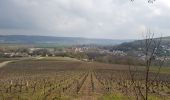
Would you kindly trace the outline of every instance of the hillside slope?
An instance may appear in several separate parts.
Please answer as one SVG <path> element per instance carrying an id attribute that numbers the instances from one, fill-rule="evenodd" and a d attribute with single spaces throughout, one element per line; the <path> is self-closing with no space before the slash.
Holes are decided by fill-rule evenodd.
<path id="1" fill-rule="evenodd" d="M 133 54 L 140 54 L 138 53 L 143 51 L 140 49 L 144 48 L 145 44 L 145 40 L 135 40 L 137 41 L 130 42 L 126 42 L 119 45 L 117 45 L 110 49 L 112 50 L 110 51 L 114 50 L 118 50 L 126 52 Z M 160 40 L 160 38 L 156 38 L 154 39 L 156 42 L 157 43 L 160 41 L 161 42 L 160 45 L 161 45 L 160 48 L 161 50 L 166 51 L 169 55 L 170 53 L 170 37 L 163 37 L 162 36 L 161 41 Z M 152 46 L 154 45 L 153 43 Z"/>
<path id="2" fill-rule="evenodd" d="M 87 38 L 75 37 L 58 37 L 42 36 L 33 36 L 17 35 L 0 35 L 0 43 L 7 43 L 24 44 L 47 44 L 64 45 L 79 45 L 88 44 L 105 45 L 112 45 L 121 44 L 121 43 L 130 41 L 132 40 L 119 40 L 103 39 L 91 39 Z"/>

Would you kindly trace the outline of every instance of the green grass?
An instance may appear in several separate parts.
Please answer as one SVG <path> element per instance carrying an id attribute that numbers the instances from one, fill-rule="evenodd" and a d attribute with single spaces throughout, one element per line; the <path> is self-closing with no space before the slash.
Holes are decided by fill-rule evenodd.
<path id="1" fill-rule="evenodd" d="M 115 93 L 113 94 L 106 94 L 100 97 L 98 100 L 129 100 L 128 97 L 120 93 Z"/>
<path id="2" fill-rule="evenodd" d="M 128 99 L 128 96 L 124 95 L 121 93 L 115 93 L 111 94 L 106 94 L 97 99 L 100 100 L 137 100 L 133 97 L 129 97 Z M 148 100 L 170 100 L 170 98 L 160 97 L 153 95 L 149 95 L 148 98 Z"/>
<path id="3" fill-rule="evenodd" d="M 6 61 L 19 60 L 21 58 L 0 58 L 0 63 Z"/>
<path id="4" fill-rule="evenodd" d="M 163 97 L 160 97 L 152 95 L 151 94 L 148 98 L 148 100 L 170 100 L 170 98 L 164 98 L 167 96 Z"/>
<path id="5" fill-rule="evenodd" d="M 35 59 L 39 61 L 80 61 L 74 58 L 66 57 L 43 57 L 40 59 L 37 58 L 39 57 L 36 58 L 0 58 L 0 63 L 1 63 L 5 61 L 19 60 L 26 60 L 30 61 L 31 60 L 35 60 Z"/>
<path id="6" fill-rule="evenodd" d="M 170 74 L 170 67 L 161 67 L 160 72 L 161 73 L 166 74 Z M 160 67 L 151 67 L 151 71 L 154 72 L 158 72 L 159 68 Z"/>
<path id="7" fill-rule="evenodd" d="M 47 60 L 58 61 L 80 61 L 74 58 L 66 57 L 45 57 L 41 59 L 38 60 L 44 60 L 49 61 Z"/>

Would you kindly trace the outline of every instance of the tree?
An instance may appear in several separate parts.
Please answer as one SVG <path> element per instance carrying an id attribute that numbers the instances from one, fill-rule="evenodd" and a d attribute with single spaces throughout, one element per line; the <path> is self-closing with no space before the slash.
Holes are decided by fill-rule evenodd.
<path id="1" fill-rule="evenodd" d="M 161 51 L 161 47 L 162 37 L 157 39 L 154 38 L 154 33 L 151 33 L 149 30 L 146 35 L 144 40 L 141 41 L 142 45 L 142 50 L 144 54 L 145 57 L 144 62 L 144 69 L 143 74 L 144 72 L 144 76 L 141 80 L 145 81 L 143 82 L 145 83 L 141 83 L 143 84 L 144 84 L 144 89 L 141 85 L 142 84 L 140 83 L 136 81 L 139 80 L 135 77 L 141 74 L 139 74 L 141 70 L 138 69 L 140 68 L 134 65 L 131 65 L 131 63 L 129 63 L 129 69 L 130 77 L 134 91 L 133 91 L 135 94 L 137 100 L 140 98 L 140 99 L 144 100 L 148 100 L 148 97 L 150 84 L 152 84 L 157 78 L 159 76 L 160 70 L 165 60 L 166 56 L 164 56 L 164 59 L 159 60 L 155 59 L 157 58 Z M 158 63 L 159 61 L 159 66 L 157 72 L 154 73 L 154 78 L 152 75 L 152 79 L 150 75 L 150 74 L 153 61 L 154 61 L 157 60 Z"/>

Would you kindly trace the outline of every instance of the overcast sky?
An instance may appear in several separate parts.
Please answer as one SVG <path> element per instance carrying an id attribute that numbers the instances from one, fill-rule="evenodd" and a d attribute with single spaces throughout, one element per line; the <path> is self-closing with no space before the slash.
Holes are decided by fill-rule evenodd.
<path id="1" fill-rule="evenodd" d="M 152 4 L 148 4 L 146 0 L 135 0 L 134 2 L 130 2 L 130 0 L 0 0 L 0 35 L 33 35 L 57 36 L 76 37 L 100 38 L 119 39 L 137 39 L 142 37 L 142 33 L 149 29 L 154 32 L 158 35 L 162 34 L 164 36 L 170 36 L 170 0 L 157 0 Z"/>

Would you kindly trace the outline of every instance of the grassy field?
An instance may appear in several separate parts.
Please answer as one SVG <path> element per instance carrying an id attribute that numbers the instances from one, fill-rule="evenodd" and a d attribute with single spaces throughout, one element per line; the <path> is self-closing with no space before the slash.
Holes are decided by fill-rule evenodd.
<path id="1" fill-rule="evenodd" d="M 80 61 L 74 58 L 66 57 L 45 57 L 39 60 L 50 61 Z"/>
<path id="2" fill-rule="evenodd" d="M 0 63 L 6 61 L 19 60 L 21 58 L 0 58 Z"/>
<path id="3" fill-rule="evenodd" d="M 77 60 L 72 58 L 64 57 L 46 57 L 44 58 L 28 59 L 10 63 L 4 67 L 0 68 L 0 100 L 128 100 L 130 97 L 130 100 L 136 100 L 133 90 L 131 86 L 131 80 L 129 74 L 128 66 L 124 65 L 116 65 L 106 64 L 94 62 L 85 62 Z M 150 85 L 149 92 L 149 100 L 170 100 L 170 75 L 165 73 L 169 73 L 168 69 L 163 69 L 163 73 L 161 73 L 155 83 Z M 143 83 L 144 83 L 143 79 L 144 73 L 141 69 L 137 74 L 135 78 L 136 82 L 140 82 L 142 88 L 144 87 Z M 153 71 L 150 76 L 151 80 L 154 75 Z"/>
<path id="4" fill-rule="evenodd" d="M 151 67 L 151 71 L 156 72 L 158 72 L 166 74 L 170 74 L 170 67 L 161 67 L 159 72 L 159 67 Z"/>

